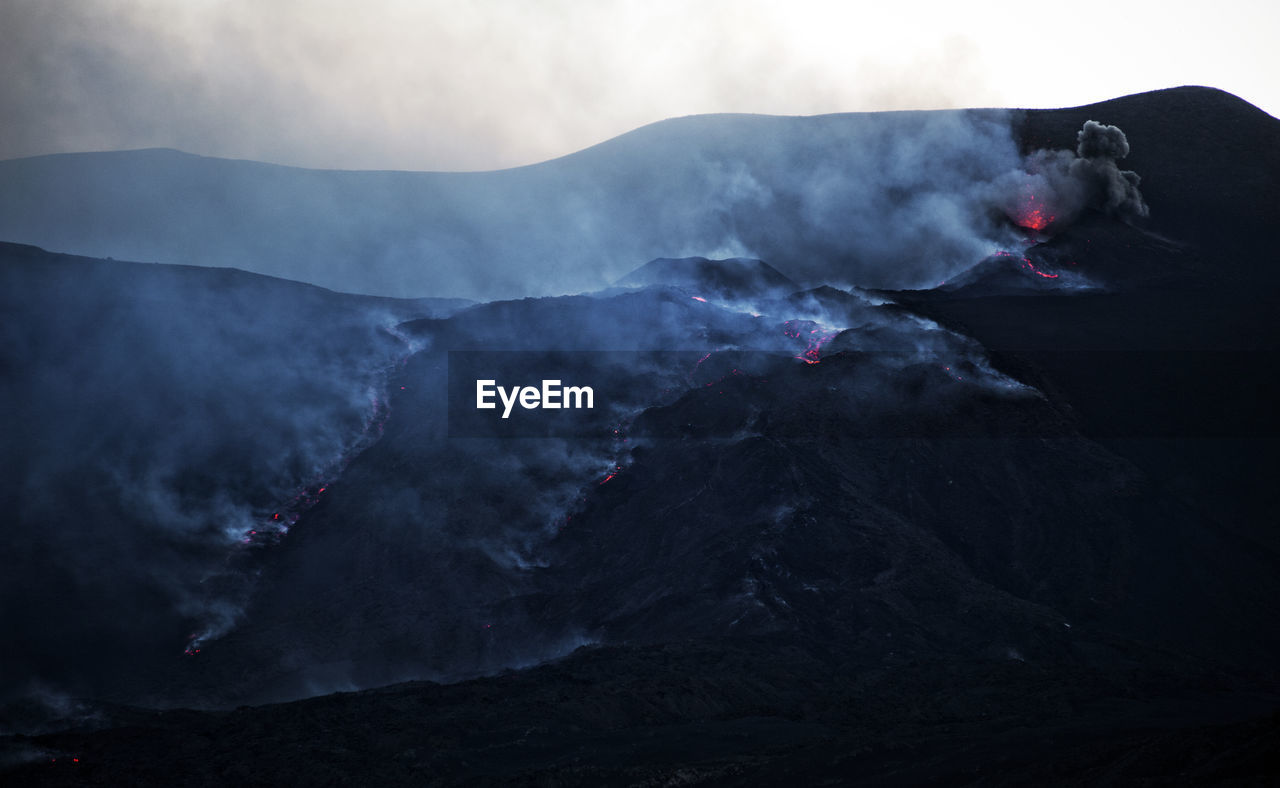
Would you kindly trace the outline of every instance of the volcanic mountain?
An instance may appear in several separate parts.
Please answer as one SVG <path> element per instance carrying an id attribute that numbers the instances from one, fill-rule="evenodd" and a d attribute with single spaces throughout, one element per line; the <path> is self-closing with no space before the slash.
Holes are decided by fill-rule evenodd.
<path id="1" fill-rule="evenodd" d="M 1122 165 L 1141 173 L 1153 231 L 1208 244 L 1228 243 L 1264 230 L 1274 211 L 1276 159 L 1272 118 L 1231 94 L 1188 86 L 1056 113 L 989 110 L 839 114 L 796 118 L 749 115 L 704 115 L 666 120 L 552 161 L 508 170 L 478 173 L 353 172 L 309 170 L 155 150 L 50 155 L 0 162 L 0 238 L 80 255 L 243 268 L 350 292 L 397 296 L 464 296 L 483 300 L 576 292 L 605 286 L 647 260 L 661 257 L 759 257 L 798 282 L 887 288 L 930 287 L 994 251 L 1000 234 L 984 214 L 993 186 L 1035 148 L 1074 148 L 1083 121 L 1095 119 L 1124 128 L 1133 149 Z"/>
<path id="2" fill-rule="evenodd" d="M 940 287 L 893 289 L 817 276 L 848 259 L 655 259 L 605 290 L 481 303 L 360 297 L 239 271 L 79 258 L 6 243 L 3 336 L 6 510 L 15 513 L 5 575 L 6 776 L 32 783 L 278 782 L 672 784 L 993 782 L 1265 779 L 1277 741 L 1280 551 L 1266 490 L 1277 469 L 1275 274 L 1256 268 L 1277 209 L 1279 122 L 1218 91 L 1181 88 L 1074 109 L 1017 113 L 1019 146 L 1070 148 L 1086 119 L 1123 126 L 1152 216 L 1144 225 L 1090 206 L 1050 234 L 994 225 L 1010 247 L 977 253 Z M 597 388 L 592 411 L 546 415 L 521 408 L 481 432 L 471 426 L 477 376 L 527 383 L 549 373 Z M 738 151 L 763 127 L 836 150 L 820 121 L 716 118 L 678 123 L 703 151 Z M 651 128 L 561 161 L 619 162 L 605 153 L 658 133 Z M 776 190 L 756 208 L 813 214 Z M 822 251 L 831 236 L 802 243 L 806 255 Z M 20 164 L 32 174 L 57 158 Z"/>

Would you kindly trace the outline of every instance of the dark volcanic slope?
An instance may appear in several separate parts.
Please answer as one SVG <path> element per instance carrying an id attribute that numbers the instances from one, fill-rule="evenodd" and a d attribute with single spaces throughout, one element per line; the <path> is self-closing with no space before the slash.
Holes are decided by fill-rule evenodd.
<path id="1" fill-rule="evenodd" d="M 1234 537 L 1139 469 L 1080 433 L 1065 401 L 995 388 L 973 370 L 921 356 L 846 351 L 808 365 L 783 353 L 751 374 L 715 377 L 635 420 L 634 430 L 670 436 L 629 451 L 626 468 L 603 484 L 554 441 L 440 441 L 439 352 L 420 352 L 397 378 L 385 436 L 357 458 L 268 561 L 243 626 L 160 676 L 171 696 L 325 689 L 411 670 L 440 671 L 553 656 L 585 640 L 608 644 L 578 651 L 556 665 L 448 686 L 420 684 L 233 712 L 160 714 L 97 706 L 88 722 L 110 730 L 8 738 L 9 752 L 34 758 L 14 773 L 26 781 L 330 781 L 351 774 L 387 783 L 551 780 L 563 784 L 624 784 L 683 775 L 720 783 L 863 778 L 892 784 L 982 776 L 1012 784 L 1042 778 L 1259 775 L 1276 734 L 1272 720 L 1240 721 L 1274 707 L 1274 688 L 1249 668 L 1268 668 L 1275 649 L 1275 557 Z M 415 335 L 452 345 L 611 347 L 625 335 L 673 345 L 705 341 L 709 331 L 762 332 L 771 321 L 738 315 L 659 288 L 616 295 L 494 304 L 411 325 Z M 539 493 L 578 479 L 567 517 L 547 533 L 535 504 Z M 840 346 L 856 347 L 859 333 L 883 341 L 895 311 L 883 306 L 879 325 L 842 333 Z M 515 328 L 553 323 L 557 333 L 532 336 Z M 1182 751 L 1228 752 L 1229 765 Z M 614 329 L 597 335 L 581 330 L 606 318 Z M 523 562 L 501 551 L 531 549 Z M 203 752 L 175 763 L 173 752 Z"/>
<path id="2" fill-rule="evenodd" d="M 1091 216 L 1026 253 L 1035 263 L 1082 275 L 1100 288 L 1066 297 L 1028 287 L 1014 293 L 976 284 L 956 291 L 901 294 L 898 301 L 974 338 L 996 353 L 999 366 L 1067 402 L 1086 430 L 1143 467 L 1220 526 L 1274 552 L 1280 541 L 1269 515 L 1268 479 L 1280 470 L 1271 447 L 1278 432 L 1274 403 L 1280 395 L 1280 333 L 1272 318 L 1280 304 L 1272 227 L 1280 226 L 1280 122 L 1222 91 L 1188 87 L 1126 97 L 1080 108 L 1027 112 L 1020 125 L 1023 148 L 1067 146 L 1084 119 L 1101 119 L 1123 127 L 1133 150 L 1123 164 L 1143 174 L 1142 191 L 1152 209 L 1146 231 Z"/>
<path id="3" fill-rule="evenodd" d="M 1277 471 L 1275 276 L 1252 272 L 1265 251 L 1278 169 L 1264 154 L 1253 176 L 1236 146 L 1274 140 L 1278 123 L 1218 91 L 1182 88 L 1078 109 L 1026 112 L 1021 127 L 1026 148 L 1048 139 L 1067 148 L 1084 118 L 1125 126 L 1152 210 L 1151 226 L 1138 228 L 1095 214 L 971 277 L 954 288 L 872 295 L 826 288 L 761 300 L 756 314 L 663 285 L 562 298 L 499 302 L 407 322 L 398 330 L 420 348 L 387 382 L 391 401 L 382 436 L 360 452 L 278 546 L 250 551 L 255 586 L 239 625 L 194 657 L 157 662 L 146 687 L 157 696 L 223 706 L 418 677 L 452 678 L 563 657 L 546 665 L 443 685 L 423 682 L 235 711 L 158 713 L 98 704 L 69 710 L 86 729 L 4 739 L 22 781 L 113 783 L 337 782 L 353 776 L 384 784 L 717 784 L 822 783 L 1262 782 L 1275 776 L 1280 554 L 1268 492 Z M 581 370 L 611 369 L 632 392 L 590 438 L 451 437 L 443 403 L 450 352 L 488 350 L 520 350 L 531 372 L 563 350 L 592 350 Z M 693 357 L 637 354 L 664 349 L 694 350 Z"/>
<path id="4" fill-rule="evenodd" d="M 311 286 L 233 270 L 140 264 L 55 255 L 30 247 L 0 243 L 0 461 L 6 481 L 0 496 L 6 531 L 0 594 L 5 636 L 0 647 L 0 697 L 37 688 L 107 695 L 178 655 L 191 629 L 224 619 L 247 588 L 224 572 L 228 551 L 259 518 L 285 505 L 304 488 L 338 471 L 344 456 L 366 436 L 387 373 L 408 347 L 384 329 L 407 317 L 446 313 L 459 304 L 346 296 Z"/>
<path id="5" fill-rule="evenodd" d="M 1237 715 L 1266 709 L 1276 698 L 1232 695 L 1220 680 L 1188 682 L 1186 672 L 1143 665 L 1120 675 L 1007 660 L 966 664 L 922 662 L 871 670 L 751 642 L 710 646 L 696 643 L 584 650 L 561 662 L 515 673 L 449 686 L 420 683 L 220 713 L 112 711 L 119 727 L 12 741 L 35 758 L 7 775 L 20 784 L 67 785 L 155 784 L 248 785 L 374 783 L 385 785 L 659 785 L 677 781 L 706 785 L 817 784 L 902 785 L 975 783 L 997 785 L 1130 783 L 1181 784 L 1266 784 L 1273 776 L 1280 724 L 1274 716 L 1238 722 Z"/>

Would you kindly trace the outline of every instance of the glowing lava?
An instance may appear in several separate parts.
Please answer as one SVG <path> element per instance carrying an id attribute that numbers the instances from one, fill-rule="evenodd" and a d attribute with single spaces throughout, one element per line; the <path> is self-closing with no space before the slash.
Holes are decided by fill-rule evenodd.
<path id="1" fill-rule="evenodd" d="M 833 339 L 839 332 L 830 331 L 814 321 L 806 320 L 791 320 L 783 323 L 783 331 L 784 335 L 792 338 L 805 340 L 806 348 L 803 353 L 794 357 L 810 364 L 819 364 L 822 347 Z"/>
<path id="2" fill-rule="evenodd" d="M 1012 220 L 1021 227 L 1039 232 L 1043 231 L 1056 221 L 1056 217 L 1035 194 L 1028 194 L 1015 211 Z"/>
<path id="3" fill-rule="evenodd" d="M 994 253 L 994 256 L 1005 258 L 1017 258 L 1021 267 L 1040 277 L 1047 279 L 1054 279 L 1059 278 L 1059 274 L 1048 273 L 1037 268 L 1027 256 L 1017 256 L 1007 251 L 1001 250 Z"/>

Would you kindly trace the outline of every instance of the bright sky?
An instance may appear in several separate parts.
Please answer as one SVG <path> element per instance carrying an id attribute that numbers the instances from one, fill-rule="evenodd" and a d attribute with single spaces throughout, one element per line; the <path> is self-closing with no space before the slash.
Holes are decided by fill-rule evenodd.
<path id="1" fill-rule="evenodd" d="M 554 158 L 665 117 L 714 112 L 789 114 L 977 106 L 1055 107 L 1076 105 L 1150 89 L 1197 83 L 1225 89 L 1280 115 L 1280 3 L 1246 0 L 1081 3 L 764 0 L 487 0 L 0 0 L 0 158 L 69 151 L 170 147 L 194 153 L 312 167 L 467 170 L 513 166 Z"/>

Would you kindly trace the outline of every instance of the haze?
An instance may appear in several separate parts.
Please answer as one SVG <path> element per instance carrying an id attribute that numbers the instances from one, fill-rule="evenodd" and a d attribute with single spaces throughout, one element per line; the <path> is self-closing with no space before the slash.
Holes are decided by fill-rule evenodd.
<path id="1" fill-rule="evenodd" d="M 713 111 L 794 114 L 971 106 L 1067 107 L 1128 93 L 1183 84 L 1207 84 L 1231 91 L 1275 114 L 1280 110 L 1280 92 L 1271 76 L 1280 72 L 1270 34 L 1280 27 L 1280 7 L 1263 2 L 1217 3 L 1207 7 L 1150 2 L 1109 3 L 1103 11 L 1009 2 L 974 4 L 723 1 L 684 2 L 425 2 L 243 1 L 91 0 L 76 3 L 0 0 L 0 159 L 59 152 L 169 147 L 200 154 L 320 168 L 448 170 L 493 169 L 532 163 L 568 153 L 662 118 Z"/>

